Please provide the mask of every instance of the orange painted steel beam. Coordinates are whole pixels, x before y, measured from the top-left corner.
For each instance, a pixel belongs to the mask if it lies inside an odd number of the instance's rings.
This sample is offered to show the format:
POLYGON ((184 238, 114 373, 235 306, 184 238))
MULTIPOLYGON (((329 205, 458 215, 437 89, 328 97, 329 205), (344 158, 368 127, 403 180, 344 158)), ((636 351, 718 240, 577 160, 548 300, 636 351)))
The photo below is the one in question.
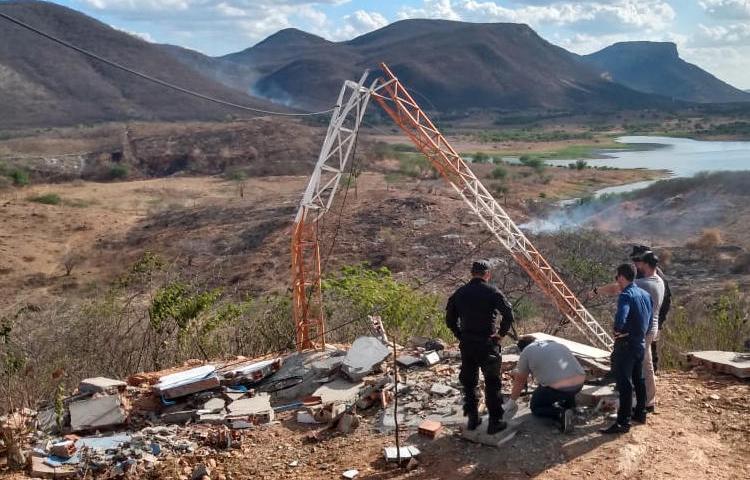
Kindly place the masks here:
POLYGON ((381 65, 384 76, 372 94, 380 105, 464 200, 509 251, 515 260, 554 303, 562 315, 572 324, 593 344, 599 344, 611 350, 614 341, 582 304, 557 273, 502 208, 449 143, 385 63, 381 65))

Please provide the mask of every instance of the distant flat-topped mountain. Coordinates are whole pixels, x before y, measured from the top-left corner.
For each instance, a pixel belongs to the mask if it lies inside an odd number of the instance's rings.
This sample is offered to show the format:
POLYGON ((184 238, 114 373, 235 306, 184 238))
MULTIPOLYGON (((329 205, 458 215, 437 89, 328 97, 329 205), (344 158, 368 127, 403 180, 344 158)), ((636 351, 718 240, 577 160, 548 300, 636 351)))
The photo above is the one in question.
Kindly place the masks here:
MULTIPOLYGON (((344 79, 358 79, 365 69, 377 70, 380 62, 386 62, 428 108, 446 112, 476 109, 563 109, 580 111, 646 107, 669 103, 666 99, 645 94, 606 80, 596 71, 565 50, 547 42, 526 25, 502 23, 480 24, 438 20, 403 20, 346 42, 334 42, 294 29, 283 30, 246 50, 215 59, 252 69, 253 73, 244 79, 255 94, 281 103, 313 109, 331 105, 344 79)), ((213 78, 221 80, 222 73, 213 78)))
MULTIPOLYGON (((197 119, 222 119, 231 114, 242 114, 242 112, 184 95, 133 76, 59 45, 0 18, 0 128, 13 128, 64 125, 130 119, 190 120, 197 119)), ((78 12, 52 3, 33 1, 0 2, 0 11, 62 39, 126 66, 188 89, 240 104, 263 108, 275 107, 265 100, 254 98, 227 87, 209 76, 204 76, 177 60, 163 48, 117 30, 78 12)))
POLYGON ((667 42, 623 42, 617 43, 595 53, 581 57, 584 62, 599 70, 605 76, 613 81, 639 91, 661 95, 685 101, 705 103, 736 102, 750 102, 750 94, 731 86, 698 67, 685 61, 680 58, 675 44, 667 42))

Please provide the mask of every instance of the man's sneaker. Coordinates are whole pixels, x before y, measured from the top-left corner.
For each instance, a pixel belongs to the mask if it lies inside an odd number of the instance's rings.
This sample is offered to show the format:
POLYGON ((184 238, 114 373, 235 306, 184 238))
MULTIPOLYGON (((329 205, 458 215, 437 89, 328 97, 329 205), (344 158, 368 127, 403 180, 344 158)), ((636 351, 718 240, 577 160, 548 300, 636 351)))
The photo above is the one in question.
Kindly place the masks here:
POLYGON ((599 432, 603 434, 617 434, 628 433, 630 429, 630 425, 620 425, 619 423, 615 423, 609 427, 604 429, 600 429, 599 432))
POLYGON ((478 427, 482 422, 482 418, 476 413, 472 413, 467 415, 468 416, 467 429, 471 431, 476 430, 478 427))
POLYGON ((487 434, 492 435, 501 432, 507 428, 507 423, 504 421, 491 419, 488 426, 487 430, 487 434))
POLYGON ((561 433, 571 433, 573 430, 573 419, 574 413, 572 409, 565 409, 561 415, 560 428, 561 433))

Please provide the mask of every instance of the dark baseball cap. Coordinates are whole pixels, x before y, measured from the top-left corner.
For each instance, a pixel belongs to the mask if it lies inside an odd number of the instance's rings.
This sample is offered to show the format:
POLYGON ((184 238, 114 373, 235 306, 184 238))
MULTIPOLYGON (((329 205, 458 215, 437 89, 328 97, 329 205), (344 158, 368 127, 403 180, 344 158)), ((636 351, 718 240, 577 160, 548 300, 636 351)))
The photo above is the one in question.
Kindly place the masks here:
POLYGON ((490 270, 490 265, 488 261, 484 260, 477 260, 472 263, 471 270, 471 274, 484 274, 490 270))
POLYGON ((647 246, 643 245, 634 245, 632 251, 630 255, 631 260, 637 261, 641 260, 646 253, 651 252, 651 248, 647 246))

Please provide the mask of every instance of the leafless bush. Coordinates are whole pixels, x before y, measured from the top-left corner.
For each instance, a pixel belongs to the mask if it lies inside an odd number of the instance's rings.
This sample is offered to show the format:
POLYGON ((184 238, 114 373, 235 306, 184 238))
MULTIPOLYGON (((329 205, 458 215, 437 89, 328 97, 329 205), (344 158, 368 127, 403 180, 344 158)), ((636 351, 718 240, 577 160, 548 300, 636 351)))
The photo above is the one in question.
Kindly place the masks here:
POLYGON ((693 241, 687 243, 686 246, 689 248, 708 252, 712 250, 723 243, 723 236, 721 230, 717 228, 703 229, 700 237, 693 241))
POLYGON ((65 275, 70 276, 74 268, 78 266, 83 263, 84 259, 83 255, 74 251, 72 251, 65 254, 62 260, 62 264, 65 270, 65 275))

